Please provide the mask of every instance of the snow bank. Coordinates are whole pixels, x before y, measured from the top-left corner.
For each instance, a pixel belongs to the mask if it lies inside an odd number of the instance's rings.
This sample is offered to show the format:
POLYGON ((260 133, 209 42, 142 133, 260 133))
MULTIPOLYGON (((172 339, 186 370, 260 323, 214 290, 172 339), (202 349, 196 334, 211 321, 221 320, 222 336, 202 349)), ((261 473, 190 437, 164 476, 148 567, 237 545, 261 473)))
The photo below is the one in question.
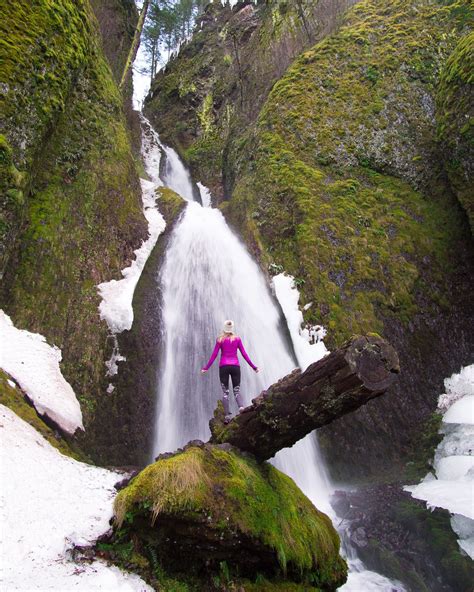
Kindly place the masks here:
POLYGON ((463 367, 459 373, 454 374, 450 377, 445 379, 444 384, 446 393, 439 396, 438 403, 438 407, 440 411, 445 411, 451 407, 457 400, 467 395, 474 396, 474 363, 469 366, 463 367))
POLYGON ((15 328, 11 320, 4 312, 0 310, 0 367, 14 378, 20 386, 28 395, 39 414, 47 416, 66 432, 72 435, 78 428, 83 429, 81 409, 71 385, 64 379, 59 366, 62 356, 59 348, 50 346, 42 335, 15 328))
POLYGON ((454 515, 451 520, 452 529, 458 534, 460 547, 474 560, 474 393, 474 364, 464 368, 458 373, 445 380, 446 394, 440 395, 438 403, 439 407, 444 413, 441 431, 445 436, 436 450, 434 464, 436 476, 430 475, 417 485, 404 487, 414 497, 425 501, 430 508, 438 507, 446 509, 454 515))
POLYGON ((111 281, 99 284, 98 290, 102 300, 99 306, 100 315, 107 323, 112 333, 116 334, 131 328, 133 321, 133 313, 132 302, 135 289, 146 262, 159 236, 163 231, 166 225, 164 219, 157 209, 155 190, 162 185, 159 175, 161 148, 158 137, 147 120, 143 117, 142 152, 146 171, 152 181, 141 179, 143 210, 148 223, 148 239, 142 243, 141 247, 135 251, 135 259, 130 266, 121 271, 123 279, 111 281))
POLYGON ((295 352, 299 365, 303 371, 312 363, 326 356, 329 352, 326 348, 322 340, 326 334, 325 328, 317 327, 302 328, 304 320, 303 315, 298 306, 300 294, 294 285, 294 277, 281 273, 273 277, 273 283, 276 296, 285 316, 295 352), (311 343, 312 338, 315 342, 311 343))
POLYGON ((443 417, 443 423, 466 424, 474 425, 474 395, 466 395, 451 405, 443 417))
POLYGON ((98 288, 102 301, 99 307, 101 318, 107 322, 111 332, 115 334, 131 328, 133 321, 133 314, 132 301, 134 292, 144 266, 159 236, 165 228, 165 222, 162 216, 157 210, 155 202, 156 198, 155 194, 156 184, 152 182, 141 179, 144 214, 148 222, 149 238, 141 244, 140 248, 134 251, 135 259, 130 266, 122 270, 123 280, 112 280, 108 282, 99 284, 98 288))
POLYGON ((2 571, 0 576, 1 590, 53 590, 108 591, 112 592, 147 591, 153 590, 135 575, 126 574, 99 561, 88 564, 78 564, 68 560, 68 552, 74 544, 89 545, 109 529, 109 521, 112 516, 112 503, 115 493, 114 484, 123 478, 122 474, 83 464, 62 455, 29 425, 4 406, 0 405, 0 429, 2 444, 0 474, 2 485, 0 496, 0 510, 2 571))
POLYGON ((424 481, 415 487, 405 487, 405 490, 412 492, 412 496, 427 502, 428 507, 432 508, 437 507, 446 509, 454 514, 459 514, 474 520, 474 492, 472 482, 463 482, 438 479, 424 481))

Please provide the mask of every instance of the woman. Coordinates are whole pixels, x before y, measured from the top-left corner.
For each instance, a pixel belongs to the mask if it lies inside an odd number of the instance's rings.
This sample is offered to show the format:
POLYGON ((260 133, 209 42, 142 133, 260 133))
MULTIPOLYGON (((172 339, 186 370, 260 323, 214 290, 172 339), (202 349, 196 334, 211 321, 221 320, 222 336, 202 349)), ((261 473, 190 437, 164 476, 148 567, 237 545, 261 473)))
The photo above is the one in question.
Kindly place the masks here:
POLYGON ((256 373, 260 370, 255 366, 248 356, 244 348, 240 337, 234 334, 234 324, 232 320, 227 320, 224 324, 223 333, 217 338, 215 346, 208 363, 201 369, 201 373, 207 372, 216 358, 219 350, 221 350, 221 356, 219 364, 219 376, 223 395, 222 399, 224 407, 225 417, 226 422, 230 421, 229 400, 229 378, 232 379, 233 392, 240 412, 244 409, 242 398, 240 391, 240 366, 237 354, 238 349, 246 361, 256 373))

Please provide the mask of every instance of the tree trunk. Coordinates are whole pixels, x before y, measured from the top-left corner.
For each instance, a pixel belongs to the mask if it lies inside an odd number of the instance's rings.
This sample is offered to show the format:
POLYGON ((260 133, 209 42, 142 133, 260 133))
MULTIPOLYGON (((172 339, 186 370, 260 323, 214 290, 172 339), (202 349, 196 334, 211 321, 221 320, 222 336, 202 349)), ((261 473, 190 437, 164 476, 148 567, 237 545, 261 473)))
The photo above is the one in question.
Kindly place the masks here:
POLYGON ((153 81, 153 80, 155 73, 155 58, 156 46, 157 44, 155 39, 152 46, 151 66, 150 75, 150 85, 153 81))
POLYGON ((354 337, 342 347, 310 366, 302 373, 298 368, 252 400, 252 405, 225 426, 224 421, 223 406, 219 404, 210 423, 211 433, 211 443, 229 443, 252 454, 260 460, 270 459, 282 448, 291 446, 313 430, 327 424, 365 404, 371 399, 384 393, 395 381, 399 372, 398 356, 393 347, 376 334, 354 337))
POLYGON ((128 80, 131 70, 134 61, 140 44, 140 40, 147 12, 151 0, 144 0, 143 6, 139 18, 135 31, 133 40, 127 59, 119 86, 119 90, 123 91, 128 80))

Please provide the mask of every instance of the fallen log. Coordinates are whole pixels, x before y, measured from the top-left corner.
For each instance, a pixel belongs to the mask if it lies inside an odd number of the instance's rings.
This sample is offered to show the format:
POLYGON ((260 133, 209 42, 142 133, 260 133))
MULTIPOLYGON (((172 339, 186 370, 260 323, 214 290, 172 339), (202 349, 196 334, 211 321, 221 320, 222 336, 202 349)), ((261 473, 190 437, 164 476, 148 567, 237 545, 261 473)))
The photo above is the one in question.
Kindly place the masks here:
POLYGON ((229 443, 243 451, 250 452, 259 460, 269 459, 282 449, 291 446, 313 430, 327 424, 348 413, 352 412, 372 399, 382 394, 393 384, 399 372, 399 363, 397 354, 393 347, 375 333, 364 336, 355 336, 339 349, 311 365, 302 373, 298 368, 252 400, 252 405, 226 425, 222 404, 219 404, 210 422, 211 436, 210 442, 216 444, 229 443))

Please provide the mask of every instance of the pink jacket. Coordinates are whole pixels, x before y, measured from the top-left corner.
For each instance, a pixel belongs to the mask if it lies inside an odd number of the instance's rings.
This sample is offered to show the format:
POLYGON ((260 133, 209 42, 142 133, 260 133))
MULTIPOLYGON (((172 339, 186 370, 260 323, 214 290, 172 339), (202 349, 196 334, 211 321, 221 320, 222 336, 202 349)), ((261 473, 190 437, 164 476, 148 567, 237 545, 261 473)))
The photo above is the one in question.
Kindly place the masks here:
POLYGON ((236 337, 232 339, 229 337, 224 337, 221 341, 217 340, 214 349, 208 362, 202 369, 207 371, 211 366, 216 358, 219 350, 221 350, 221 356, 219 366, 230 365, 240 366, 237 354, 237 350, 239 350, 244 358, 255 371, 256 367, 250 359, 244 348, 240 337, 236 337))

